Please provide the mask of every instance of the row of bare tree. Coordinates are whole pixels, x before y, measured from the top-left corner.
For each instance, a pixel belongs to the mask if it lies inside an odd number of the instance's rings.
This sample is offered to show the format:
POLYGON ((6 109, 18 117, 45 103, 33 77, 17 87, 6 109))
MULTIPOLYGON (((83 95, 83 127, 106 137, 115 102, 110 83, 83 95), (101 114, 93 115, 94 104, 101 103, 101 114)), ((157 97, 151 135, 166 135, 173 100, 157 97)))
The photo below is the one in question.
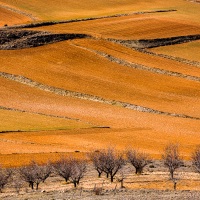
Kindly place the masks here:
MULTIPOLYGON (((40 183, 45 181, 51 174, 55 174, 60 176, 66 180, 64 181, 73 183, 76 188, 80 181, 84 176, 86 171, 87 163, 85 160, 76 159, 71 157, 66 157, 68 158, 63 158, 53 163, 49 162, 45 164, 39 164, 33 161, 28 165, 15 169, 6 169, 0 168, 0 193, 7 183, 14 181, 15 187, 19 192, 20 187, 22 187, 21 180, 28 183, 29 187, 38 189, 40 183), (13 180, 18 176, 19 181, 13 180)), ((109 148, 88 153, 89 158, 93 163, 95 169, 98 173, 98 177, 101 177, 102 173, 105 173, 107 178, 110 178, 111 182, 113 182, 115 176, 123 167, 128 161, 135 169, 135 173, 140 175, 143 171, 144 167, 153 162, 149 155, 145 153, 132 149, 127 150, 124 154, 117 151, 113 148, 109 148)), ((164 164, 168 169, 170 174, 171 180, 174 180, 174 174, 175 170, 183 165, 183 160, 180 155, 179 148, 177 144, 169 144, 165 149, 163 153, 162 158, 164 164)), ((200 173, 200 146, 198 146, 191 156, 192 162, 196 172, 200 173)), ((123 183, 123 176, 119 181, 123 183)))

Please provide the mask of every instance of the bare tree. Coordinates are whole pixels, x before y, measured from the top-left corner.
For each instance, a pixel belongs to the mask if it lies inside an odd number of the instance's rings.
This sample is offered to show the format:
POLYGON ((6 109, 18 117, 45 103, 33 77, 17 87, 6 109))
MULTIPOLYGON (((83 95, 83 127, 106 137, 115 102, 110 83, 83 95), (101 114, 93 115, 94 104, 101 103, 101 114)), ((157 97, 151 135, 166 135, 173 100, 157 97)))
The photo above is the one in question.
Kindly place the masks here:
POLYGON ((196 171, 199 173, 200 173, 200 144, 199 147, 198 145, 196 149, 193 153, 192 156, 192 160, 193 166, 194 166, 196 171))
POLYGON ((79 183, 82 178, 83 178, 84 174, 86 171, 86 161, 82 160, 80 160, 73 158, 63 158, 54 163, 54 169, 56 173, 60 176, 66 180, 64 181, 68 182, 70 179, 73 183, 75 188, 79 183))
POLYGON ((117 181, 121 183, 121 188, 125 188, 124 185, 124 180, 126 177, 123 171, 121 169, 120 172, 118 176, 117 177, 117 181))
POLYGON ((78 187, 76 186, 79 185, 81 179, 83 178, 86 171, 86 162, 84 160, 72 159, 71 162, 72 167, 70 168, 72 169, 71 173, 70 178, 72 181, 74 185, 74 187, 78 187))
POLYGON ((91 161, 92 161, 96 171, 98 172, 98 176, 100 179, 102 172, 103 174, 103 163, 104 163, 102 159, 102 155, 103 154, 99 153, 99 151, 97 151, 89 153, 89 157, 91 161))
POLYGON ((69 158, 63 158, 59 160, 53 164, 54 169, 56 173, 60 176, 65 179, 65 180, 67 183, 71 175, 72 170, 71 159, 69 158))
POLYGON ((179 168, 180 168, 182 164, 183 166, 183 162, 179 152, 179 148, 177 144, 170 144, 166 146, 164 150, 164 154, 162 156, 163 162, 164 160, 164 164, 167 168, 168 167, 170 174, 172 180, 174 180, 174 171, 179 168))
POLYGON ((42 181, 44 183, 46 179, 50 176, 53 170, 53 167, 51 163, 49 161, 48 163, 40 165, 37 165, 39 173, 40 178, 42 181))
POLYGON ((52 171, 51 168, 50 164, 46 164, 40 165, 34 161, 32 161, 30 165, 19 168, 19 170, 21 177, 24 181, 29 183, 29 185, 33 190, 34 188, 34 184, 36 184, 36 189, 37 191, 40 183, 45 181, 50 175, 52 171))
POLYGON ((15 189, 17 194, 19 194, 21 189, 22 188, 24 183, 21 179, 17 178, 16 180, 16 177, 13 181, 12 185, 15 189))
POLYGON ((114 180, 114 177, 121 168, 125 165, 125 161, 122 154, 118 152, 116 152, 116 150, 112 148, 107 148, 107 149, 101 152, 100 153, 100 161, 102 162, 103 170, 107 175, 107 178, 109 174, 110 176, 111 182, 115 181, 114 180))
POLYGON ((12 170, 10 169, 3 169, 1 166, 0 168, 0 192, 2 192, 2 190, 5 186, 6 185, 8 184, 12 174, 12 170))
POLYGON ((19 167, 19 172, 22 179, 29 184, 29 188, 30 186, 33 190, 34 189, 34 185, 35 179, 34 174, 34 170, 32 165, 28 165, 30 166, 24 166, 20 168, 19 167))
POLYGON ((141 152, 140 152, 137 150, 133 149, 129 149, 126 153, 127 158, 128 160, 135 169, 135 173, 137 174, 141 174, 143 171, 144 167, 150 163, 151 161, 151 160, 148 154, 141 152))
POLYGON ((34 168, 34 173, 35 179, 34 183, 36 184, 36 189, 37 191, 40 183, 45 181, 50 175, 52 172, 52 168, 50 164, 49 163, 40 165, 39 164, 35 162, 34 164, 33 162, 34 168))

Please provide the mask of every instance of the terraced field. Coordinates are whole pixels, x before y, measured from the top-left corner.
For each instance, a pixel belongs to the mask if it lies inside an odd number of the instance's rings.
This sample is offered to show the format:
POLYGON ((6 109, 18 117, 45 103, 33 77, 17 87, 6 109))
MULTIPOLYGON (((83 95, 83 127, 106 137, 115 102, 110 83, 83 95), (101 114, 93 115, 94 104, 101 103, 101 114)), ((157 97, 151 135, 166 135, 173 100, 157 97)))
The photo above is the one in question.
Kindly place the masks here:
POLYGON ((24 23, 28 21, 29 19, 26 17, 16 13, 14 13, 11 11, 7 9, 0 7, 0 20, 1 18, 0 25, 1 27, 5 25, 5 26, 8 25, 12 25, 20 23, 24 23))
POLYGON ((164 146, 170 142, 179 142, 184 159, 189 159, 191 153, 200 142, 200 73, 198 52, 200 36, 200 28, 199 17, 200 5, 183 0, 162 2, 158 0, 150 1, 92 1, 88 0, 72 2, 66 1, 28 1, 20 0, 16 2, 11 0, 2 0, 0 4, 1 29, 0 54, 1 63, 0 68, 0 131, 4 133, 0 134, 0 162, 6 166, 13 165, 21 165, 29 162, 33 157, 37 160, 50 159, 55 160, 65 153, 83 157, 85 153, 96 148, 103 148, 112 145, 121 150, 128 146, 139 148, 149 153, 153 158, 160 158, 164 146), (9 27, 2 27, 7 23, 9 27), (7 19, 10 14, 11 18, 7 19))
POLYGON ((199 55, 200 47, 200 43, 199 41, 195 41, 193 42, 187 43, 174 45, 172 46, 158 47, 160 48, 151 49, 154 53, 168 55, 173 57, 182 59, 184 62, 184 59, 193 61, 193 62, 198 64, 199 67, 200 65, 200 53, 199 55))
POLYGON ((59 24, 53 26, 49 26, 44 28, 42 27, 38 30, 46 30, 60 33, 67 32, 71 33, 72 32, 81 33, 92 34, 97 37, 104 38, 110 38, 126 40, 150 39, 159 38, 164 38, 182 35, 184 32, 184 35, 190 35, 199 34, 199 24, 191 24, 183 22, 180 22, 176 20, 168 20, 163 17, 159 14, 143 14, 118 17, 112 17, 108 19, 107 18, 103 19, 98 19, 94 21, 86 21, 73 23, 59 24))

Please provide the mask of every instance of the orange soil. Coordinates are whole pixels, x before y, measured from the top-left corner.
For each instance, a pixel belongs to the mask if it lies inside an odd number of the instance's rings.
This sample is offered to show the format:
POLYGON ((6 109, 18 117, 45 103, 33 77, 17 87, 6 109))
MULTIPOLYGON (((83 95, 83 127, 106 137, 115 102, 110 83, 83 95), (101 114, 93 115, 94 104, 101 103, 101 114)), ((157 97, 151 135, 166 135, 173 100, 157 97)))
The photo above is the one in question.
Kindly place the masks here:
MULTIPOLYGON (((198 120, 184 119, 140 112, 94 102, 56 95, 1 78, 0 79, 0 105, 29 111, 77 118, 96 125, 110 126, 110 129, 83 129, 63 131, 55 131, 12 133, 0 134, 0 162, 6 166, 23 164, 35 159, 40 161, 59 158, 62 152, 73 152, 77 150, 84 152, 98 148, 104 148, 111 145, 115 145, 117 149, 123 150, 128 146, 137 147, 149 153, 155 158, 159 158, 165 145, 171 142, 179 142, 184 158, 188 159, 191 153, 200 140, 199 131, 200 124, 198 120)), ((195 116, 200 116, 200 96, 199 83, 178 78, 160 75, 133 69, 115 64, 88 51, 74 47, 70 41, 29 49, 10 51, 0 51, 1 66, 0 71, 23 75, 36 81, 57 87, 100 96, 106 98, 124 101, 165 111, 180 113, 195 116)), ((34 0, 27 1, 21 0, 17 1, 7 0, 5 2, 27 11, 46 20, 59 19, 64 19, 104 15, 116 13, 128 12, 132 10, 163 9, 175 8, 179 12, 172 13, 131 16, 51 26, 43 27, 38 29, 61 33, 72 32, 88 33, 98 37, 106 37, 128 39, 142 39, 192 34, 199 34, 199 6, 182 0, 172 1, 163 2, 155 0, 156 3, 141 1, 133 4, 132 1, 123 1, 119 4, 113 1, 88 1, 84 4, 82 0, 73 4, 69 14, 69 2, 58 0, 50 2, 46 0, 38 1, 37 5, 34 0), (191 12, 189 16, 185 14, 191 12)), ((191 72, 187 66, 149 56, 112 44, 104 42, 105 47, 97 43, 93 44, 86 40, 75 42, 94 48, 98 48, 130 61, 136 61, 133 57, 137 57, 137 62, 154 67, 159 66, 164 69, 172 69, 193 75, 198 75, 198 68, 191 72), (128 55, 114 51, 114 48, 125 51, 128 55), (161 64, 167 62, 167 67, 161 64)), ((83 157, 82 153, 77 156, 83 157)), ((8 12, 1 9, 3 13, 8 12)))
POLYGON ((11 5, 40 17, 43 20, 59 20, 89 17, 110 15, 118 13, 128 13, 136 11, 136 12, 141 11, 150 10, 175 9, 178 11, 177 12, 167 13, 160 13, 168 19, 178 19, 182 21, 188 21, 194 23, 194 22, 199 23, 199 11, 200 5, 195 3, 183 0, 175 0, 177 1, 171 0, 166 1, 154 0, 149 1, 143 0, 135 0, 134 2, 131 0, 122 0, 118 1, 110 0, 111 1, 104 0, 98 1, 100 0, 77 0, 72 2, 70 1, 56 0, 52 1, 46 0, 42 0, 38 1, 32 0, 27 1, 23 0, 13 1, 15 0, 1 0, 1 2, 11 5))
MULTIPOLYGON (((109 146, 113 146, 120 150, 126 150, 127 147, 131 147, 138 148, 150 154, 154 158, 160 159, 163 151, 164 146, 171 142, 178 142, 180 145, 181 153, 185 159, 189 159, 193 150, 200 140, 199 133, 193 134, 183 134, 185 133, 177 134, 154 132, 150 129, 140 128, 130 128, 124 129, 84 129, 65 131, 57 131, 13 133, 1 134, 0 137, 0 144, 1 150, 0 163, 7 165, 13 161, 18 157, 20 163, 33 159, 36 159, 40 161, 43 159, 45 160, 50 159, 51 161, 50 153, 61 152, 76 152, 74 151, 86 152, 97 149, 105 148, 109 146), (34 157, 30 156, 33 155, 34 157)), ((59 158, 61 154, 55 154, 52 159, 59 158)))
POLYGON ((152 49, 150 50, 156 53, 166 54, 169 55, 177 57, 179 57, 191 60, 200 62, 200 41, 195 41, 191 42, 182 44, 179 44, 171 46, 160 47, 152 49))
POLYGON ((87 158, 84 153, 77 153, 73 152, 67 153, 68 152, 62 153, 57 152, 55 153, 27 153, 17 154, 19 153, 7 154, 0 154, 0 160, 3 167, 17 167, 25 165, 27 165, 33 160, 38 162, 42 164, 43 163, 48 163, 46 162, 51 161, 53 162, 61 158, 66 156, 78 158, 83 159, 87 159, 87 158))
POLYGON ((80 22, 65 24, 61 24, 45 27, 37 28, 37 30, 47 30, 53 32, 57 32, 61 33, 65 32, 82 33, 90 34, 97 37, 108 38, 123 39, 127 40, 136 39, 134 40, 141 39, 149 39, 170 37, 184 35, 200 34, 200 25, 195 25, 188 23, 182 23, 176 20, 172 21, 158 16, 140 15, 134 15, 132 16, 118 17, 116 18, 102 19, 91 21, 80 22))
POLYGON ((41 153, 41 155, 37 154, 37 159, 42 160, 45 155, 42 153, 57 152, 73 152, 76 150, 83 152, 97 148, 104 148, 110 145, 114 145, 121 150, 129 146, 137 147, 149 153, 156 158, 160 158, 160 155, 164 146, 170 142, 178 142, 181 146, 181 150, 186 157, 188 157, 200 140, 199 135, 199 121, 195 120, 177 118, 144 113, 140 113, 135 111, 88 101, 59 96, 22 85, 5 79, 1 79, 1 83, 5 83, 7 86, 7 90, 0 90, 2 99, 1 100, 2 105, 16 107, 16 108, 40 112, 67 116, 77 118, 97 124, 102 125, 111 126, 111 129, 84 129, 65 131, 50 131, 38 132, 16 133, 8 133, 0 135, 0 150, 1 155, 0 163, 6 163, 14 161, 18 156, 19 160, 19 163, 25 162, 23 159, 33 159, 32 154, 37 153, 41 153), (7 154, 14 154, 13 157, 8 156, 7 154), (25 155, 25 158, 22 156, 26 153, 31 155, 25 155), (49 104, 48 102, 53 102, 49 104))
POLYGON ((11 25, 23 23, 30 21, 30 18, 27 17, 22 15, 0 7, 0 27, 5 25, 6 23, 9 27, 11 25))
MULTIPOLYGON (((0 71, 16 74, 19 74, 45 84, 57 87, 99 96, 109 99, 119 100, 157 109, 164 111, 187 114, 193 116, 199 116, 200 104, 200 88, 200 84, 197 82, 186 80, 179 78, 156 74, 140 70, 130 68, 113 63, 108 60, 88 51, 73 46, 68 42, 61 42, 59 43, 36 48, 10 51, 0 51, 1 66, 0 71)), ((6 89, 7 85, 4 86, 6 89)))
MULTIPOLYGON (((147 66, 149 67, 162 69, 170 71, 177 72, 193 76, 200 76, 200 68, 190 66, 190 65, 185 64, 171 60, 156 56, 152 55, 145 54, 134 50, 115 43, 109 42, 105 40, 84 39, 82 40, 76 40, 72 42, 72 43, 95 50, 109 54, 126 61, 135 63, 147 66)), ((159 49, 169 49, 172 51, 176 45, 171 45, 173 46, 155 48, 155 51, 157 51, 157 48, 159 53, 159 49)), ((179 46, 185 45, 186 47, 188 43, 186 44, 182 44, 179 46)), ((198 51, 194 51, 197 52, 198 54, 198 51)))
POLYGON ((162 116, 154 114, 144 113, 139 112, 122 108, 121 107, 108 105, 96 102, 90 102, 90 101, 73 98, 60 96, 58 95, 46 92, 11 81, 1 78, 2 85, 6 85, 6 88, 2 86, 0 92, 1 100, 1 105, 8 107, 34 112, 38 112, 55 115, 71 117, 72 118, 77 118, 87 122, 91 122, 94 124, 102 126, 110 126, 114 128, 123 128, 134 127, 148 129, 162 132, 177 133, 183 133, 192 134, 198 132, 199 128, 199 120, 194 120, 177 118, 166 116, 162 116), (162 126, 167 123, 170 126, 162 126))
MULTIPOLYGON (((37 15, 41 18, 45 20, 54 20, 63 19, 78 18, 98 16, 110 15, 118 13, 123 13, 135 11, 153 10, 160 9, 167 9, 173 8, 179 5, 182 6, 182 0, 176 1, 176 5, 174 5, 174 1, 161 2, 160 0, 149 1, 143 0, 138 1, 126 0, 116 1, 110 0, 112 1, 102 0, 101 1, 95 0, 77 0, 76 2, 57 0, 52 1, 44 0, 37 1, 33 0, 26 1, 24 0, 18 0, 17 2, 12 0, 2 0, 1 2, 26 10, 37 15)), ((196 7, 191 4, 183 2, 183 4, 194 8, 196 7)))

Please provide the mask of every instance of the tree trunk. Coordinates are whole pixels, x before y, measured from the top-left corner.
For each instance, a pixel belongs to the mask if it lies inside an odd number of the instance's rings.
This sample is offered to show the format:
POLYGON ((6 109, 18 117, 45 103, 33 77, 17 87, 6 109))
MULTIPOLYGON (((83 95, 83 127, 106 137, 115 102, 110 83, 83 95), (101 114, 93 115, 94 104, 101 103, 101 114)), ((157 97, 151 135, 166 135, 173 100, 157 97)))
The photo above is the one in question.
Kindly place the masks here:
POLYGON ((109 178, 109 173, 106 173, 106 177, 109 178))
POLYGON ((142 170, 144 169, 140 168, 136 168, 136 174, 140 174, 138 175, 142 174, 142 170))
POLYGON ((171 178, 173 181, 174 177, 174 171, 172 170, 170 172, 171 178))
POLYGON ((112 174, 111 176, 111 182, 115 181, 114 180, 114 176, 112 174))
POLYGON ((77 182, 75 181, 73 181, 75 189, 77 186, 77 182))
POLYGON ((121 181, 121 188, 124 188, 123 182, 124 182, 123 178, 121 181))
POLYGON ((101 178, 101 176, 102 172, 98 172, 98 177, 101 178))
POLYGON ((174 190, 176 190, 177 183, 178 182, 174 181, 174 190))
POLYGON ((67 178, 65 178, 66 184, 69 179, 67 178))
POLYGON ((38 190, 39 184, 38 182, 36 185, 36 190, 38 190))
POLYGON ((29 184, 32 190, 34 189, 34 183, 33 182, 29 182, 31 183, 29 184))

